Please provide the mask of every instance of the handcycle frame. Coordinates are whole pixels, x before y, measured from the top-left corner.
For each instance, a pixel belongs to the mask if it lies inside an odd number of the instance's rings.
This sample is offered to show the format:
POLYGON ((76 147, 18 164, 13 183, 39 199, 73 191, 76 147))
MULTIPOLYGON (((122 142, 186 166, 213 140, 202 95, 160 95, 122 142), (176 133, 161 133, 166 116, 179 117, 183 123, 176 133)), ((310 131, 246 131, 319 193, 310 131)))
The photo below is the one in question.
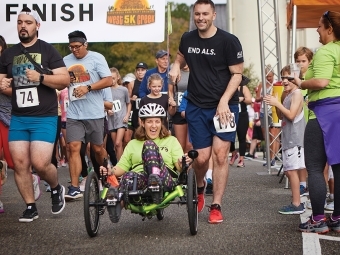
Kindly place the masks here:
MULTIPOLYGON (((108 193, 110 185, 107 181, 107 175, 104 175, 101 171, 101 178, 103 185, 103 190, 99 193, 99 180, 97 175, 93 170, 89 173, 86 181, 84 195, 84 216, 86 229, 89 236, 93 237, 97 235, 99 228, 99 216, 104 214, 106 208, 110 209, 115 206, 120 206, 120 203, 123 199, 125 208, 133 213, 139 214, 143 217, 143 221, 146 218, 150 219, 156 215, 159 221, 164 218, 163 210, 171 204, 183 205, 186 204, 187 208, 190 231, 191 235, 196 235, 197 233, 198 214, 197 207, 197 185, 195 172, 193 168, 189 168, 198 154, 198 152, 194 150, 190 150, 187 155, 193 160, 190 164, 186 164, 186 157, 182 155, 182 170, 180 175, 176 181, 177 184, 172 191, 163 193, 163 197, 159 204, 154 202, 150 199, 150 191, 148 187, 143 190, 136 190, 138 176, 134 175, 133 185, 133 189, 129 191, 126 184, 123 192, 119 192, 118 196, 108 199, 108 193), (139 200, 135 202, 134 197, 139 200), (176 197, 180 200, 175 201, 176 197)), ((103 166, 107 167, 107 161, 104 160, 103 166)))

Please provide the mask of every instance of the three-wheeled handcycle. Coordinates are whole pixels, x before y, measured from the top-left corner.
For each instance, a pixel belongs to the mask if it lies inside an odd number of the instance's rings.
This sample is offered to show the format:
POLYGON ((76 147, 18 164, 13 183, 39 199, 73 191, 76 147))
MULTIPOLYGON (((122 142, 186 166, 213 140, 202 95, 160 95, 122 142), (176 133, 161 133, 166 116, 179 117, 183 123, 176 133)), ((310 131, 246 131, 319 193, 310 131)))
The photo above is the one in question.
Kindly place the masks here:
MULTIPOLYGON (((143 190, 137 190, 137 174, 134 175, 127 181, 132 183, 132 190, 128 188, 129 184, 125 184, 119 189, 111 187, 107 180, 108 176, 102 173, 100 177, 104 189, 100 193, 99 186, 99 180, 97 175, 93 170, 89 173, 86 181, 84 195, 84 216, 86 229, 89 236, 93 237, 97 235, 99 228, 99 222, 100 216, 104 214, 107 209, 110 219, 114 223, 118 223, 120 216, 122 203, 125 208, 133 213, 141 215, 143 219, 147 218, 150 219, 155 216, 161 221, 164 217, 164 209, 171 204, 186 205, 188 216, 189 226, 191 235, 197 235, 198 214, 197 207, 197 185, 195 172, 193 168, 189 168, 194 160, 198 155, 198 151, 192 150, 188 152, 188 156, 193 160, 187 165, 185 156, 182 157, 182 170, 176 181, 177 183, 172 191, 163 191, 162 185, 158 183, 151 183, 143 190)), ((103 165, 107 167, 107 160, 103 165)))

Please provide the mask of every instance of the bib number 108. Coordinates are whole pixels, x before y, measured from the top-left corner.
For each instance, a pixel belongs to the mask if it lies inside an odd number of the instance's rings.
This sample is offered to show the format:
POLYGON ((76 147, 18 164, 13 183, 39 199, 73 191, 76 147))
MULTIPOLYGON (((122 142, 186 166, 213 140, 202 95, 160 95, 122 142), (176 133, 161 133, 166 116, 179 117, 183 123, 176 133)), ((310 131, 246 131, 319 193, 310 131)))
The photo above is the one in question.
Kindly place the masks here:
POLYGON ((229 122, 225 125, 222 124, 220 120, 219 116, 215 116, 213 119, 214 125, 217 132, 218 133, 232 132, 236 131, 236 124, 235 117, 234 113, 231 113, 231 115, 229 119, 229 122))

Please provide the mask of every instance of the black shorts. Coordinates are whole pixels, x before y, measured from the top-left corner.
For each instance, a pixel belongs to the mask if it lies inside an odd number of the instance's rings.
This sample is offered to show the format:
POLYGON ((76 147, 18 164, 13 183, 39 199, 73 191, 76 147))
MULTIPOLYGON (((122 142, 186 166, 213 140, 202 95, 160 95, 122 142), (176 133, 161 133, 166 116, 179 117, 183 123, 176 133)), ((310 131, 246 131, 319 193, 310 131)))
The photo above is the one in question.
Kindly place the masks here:
POLYGON ((252 139, 255 139, 263 141, 264 139, 261 126, 259 126, 253 125, 253 134, 252 139))
POLYGON ((187 124, 187 123, 186 119, 182 117, 180 112, 176 112, 175 115, 174 114, 171 118, 172 120, 172 124, 179 125, 187 124))

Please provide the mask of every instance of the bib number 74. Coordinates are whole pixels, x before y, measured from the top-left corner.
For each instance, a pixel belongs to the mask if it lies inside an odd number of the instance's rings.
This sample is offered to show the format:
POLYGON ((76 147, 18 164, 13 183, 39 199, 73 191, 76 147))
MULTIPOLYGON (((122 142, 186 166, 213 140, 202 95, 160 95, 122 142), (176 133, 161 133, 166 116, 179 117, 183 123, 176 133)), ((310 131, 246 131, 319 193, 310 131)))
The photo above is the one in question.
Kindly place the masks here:
POLYGON ((232 132, 236 131, 236 126, 237 126, 235 121, 235 117, 234 113, 231 113, 231 115, 229 119, 229 121, 226 125, 222 125, 221 121, 220 120, 219 116, 215 116, 213 119, 214 125, 217 132, 217 133, 221 133, 232 132))
POLYGON ((20 89, 16 90, 16 98, 17 104, 19 108, 30 107, 39 105, 39 99, 37 89, 36 87, 32 87, 34 88, 20 89))

